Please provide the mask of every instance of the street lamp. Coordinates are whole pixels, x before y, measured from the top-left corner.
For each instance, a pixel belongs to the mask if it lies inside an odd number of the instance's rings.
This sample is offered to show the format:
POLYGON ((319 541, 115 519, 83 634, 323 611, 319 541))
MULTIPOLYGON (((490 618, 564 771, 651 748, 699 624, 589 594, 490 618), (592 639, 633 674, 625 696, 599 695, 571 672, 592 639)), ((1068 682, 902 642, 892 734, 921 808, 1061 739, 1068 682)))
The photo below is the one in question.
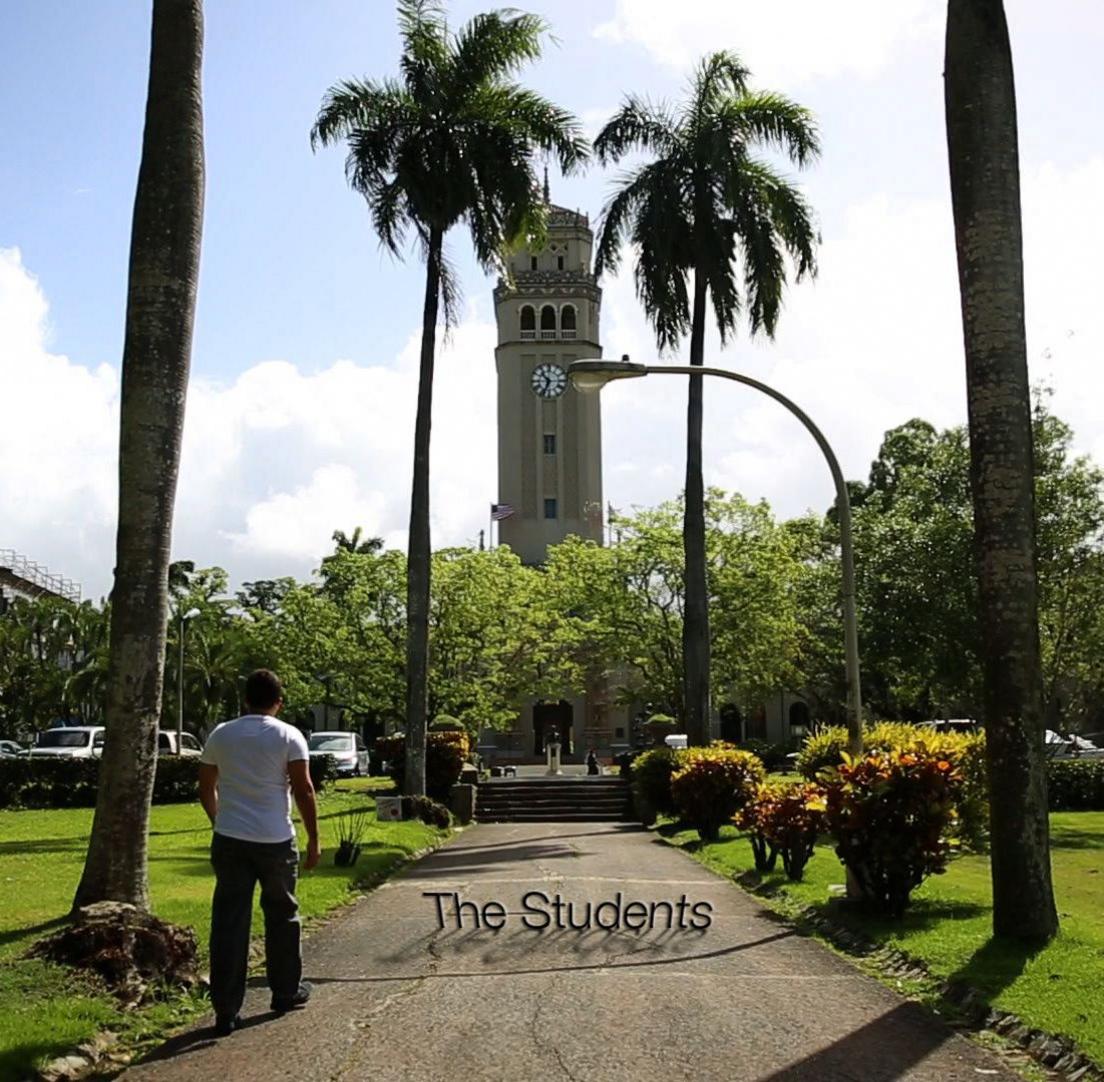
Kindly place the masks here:
POLYGON ((648 365, 631 362, 627 354, 619 361, 596 359, 574 361, 567 369, 575 389, 585 393, 596 392, 612 380, 659 374, 716 376, 750 386, 777 401, 798 418, 816 441, 827 461, 836 489, 836 504, 841 537, 842 591, 848 712, 849 749, 853 755, 862 751, 862 704, 859 662, 851 517, 848 491, 837 459, 826 439, 814 422, 793 402, 776 390, 750 377, 720 368, 693 366, 648 365))
POLYGON ((185 644, 185 633, 186 623, 202 614, 198 608, 193 608, 188 611, 179 615, 179 643, 178 666, 178 706, 176 752, 177 756, 182 756, 183 717, 184 713, 184 688, 183 679, 185 644))

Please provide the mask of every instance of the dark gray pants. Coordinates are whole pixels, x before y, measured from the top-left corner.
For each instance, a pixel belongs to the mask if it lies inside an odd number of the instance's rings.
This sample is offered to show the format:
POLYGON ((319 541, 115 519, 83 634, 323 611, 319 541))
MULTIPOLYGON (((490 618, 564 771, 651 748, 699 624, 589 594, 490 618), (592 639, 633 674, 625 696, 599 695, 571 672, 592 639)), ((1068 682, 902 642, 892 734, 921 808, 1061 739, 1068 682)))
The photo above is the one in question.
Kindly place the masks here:
POLYGON ((282 843, 251 842, 214 833, 211 845, 211 860, 216 878, 212 909, 210 952, 210 995, 218 1019, 232 1019, 241 1009, 245 991, 254 889, 259 881, 265 926, 266 977, 274 998, 289 998, 297 992, 301 980, 300 925, 295 889, 298 867, 298 855, 294 838, 282 843))

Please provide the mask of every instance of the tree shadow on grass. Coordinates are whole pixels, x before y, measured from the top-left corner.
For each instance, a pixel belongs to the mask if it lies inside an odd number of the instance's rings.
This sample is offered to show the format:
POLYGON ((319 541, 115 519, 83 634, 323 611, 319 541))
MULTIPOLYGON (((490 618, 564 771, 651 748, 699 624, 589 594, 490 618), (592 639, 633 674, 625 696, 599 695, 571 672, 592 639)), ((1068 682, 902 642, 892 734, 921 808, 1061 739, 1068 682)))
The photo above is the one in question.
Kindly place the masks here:
POLYGON ((1051 826, 1050 843, 1052 849, 1104 850, 1104 833, 1060 828, 1051 826))
MULTIPOLYGON (((68 923, 68 916, 59 916, 34 925, 17 927, 0 933, 0 947, 16 941, 31 936, 36 937, 59 928, 68 923)), ((1 1071, 0 1077, 4 1077, 1 1071)))
POLYGON ((77 836, 70 838, 30 839, 0 842, 0 857, 7 855, 19 855, 84 851, 87 846, 88 840, 87 836, 77 836))
POLYGON ((992 936, 956 971, 949 977, 950 982, 964 984, 979 991, 990 1001, 995 998, 1018 979, 1028 963, 1043 947, 992 936))

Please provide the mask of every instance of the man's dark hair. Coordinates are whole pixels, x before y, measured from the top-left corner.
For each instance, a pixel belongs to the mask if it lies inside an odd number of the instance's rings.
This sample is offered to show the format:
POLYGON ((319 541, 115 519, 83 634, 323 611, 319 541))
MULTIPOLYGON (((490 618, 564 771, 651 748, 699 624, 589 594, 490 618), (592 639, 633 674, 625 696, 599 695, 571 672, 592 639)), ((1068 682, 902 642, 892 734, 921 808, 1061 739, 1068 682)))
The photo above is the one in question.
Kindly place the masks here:
POLYGON ((244 697, 246 706, 259 710, 268 710, 283 698, 283 692, 281 681, 274 673, 266 669, 258 669, 251 673, 245 682, 244 697))

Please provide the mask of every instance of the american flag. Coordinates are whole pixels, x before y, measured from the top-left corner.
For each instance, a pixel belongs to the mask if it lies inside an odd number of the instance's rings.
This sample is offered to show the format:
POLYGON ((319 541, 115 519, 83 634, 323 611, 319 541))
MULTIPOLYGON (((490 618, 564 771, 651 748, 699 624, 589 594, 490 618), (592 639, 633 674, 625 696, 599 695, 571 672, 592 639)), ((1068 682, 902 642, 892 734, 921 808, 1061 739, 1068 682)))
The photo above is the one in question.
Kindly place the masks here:
POLYGON ((513 515, 515 511, 512 505, 504 503, 495 503, 491 505, 491 519, 494 521, 500 521, 513 515))

